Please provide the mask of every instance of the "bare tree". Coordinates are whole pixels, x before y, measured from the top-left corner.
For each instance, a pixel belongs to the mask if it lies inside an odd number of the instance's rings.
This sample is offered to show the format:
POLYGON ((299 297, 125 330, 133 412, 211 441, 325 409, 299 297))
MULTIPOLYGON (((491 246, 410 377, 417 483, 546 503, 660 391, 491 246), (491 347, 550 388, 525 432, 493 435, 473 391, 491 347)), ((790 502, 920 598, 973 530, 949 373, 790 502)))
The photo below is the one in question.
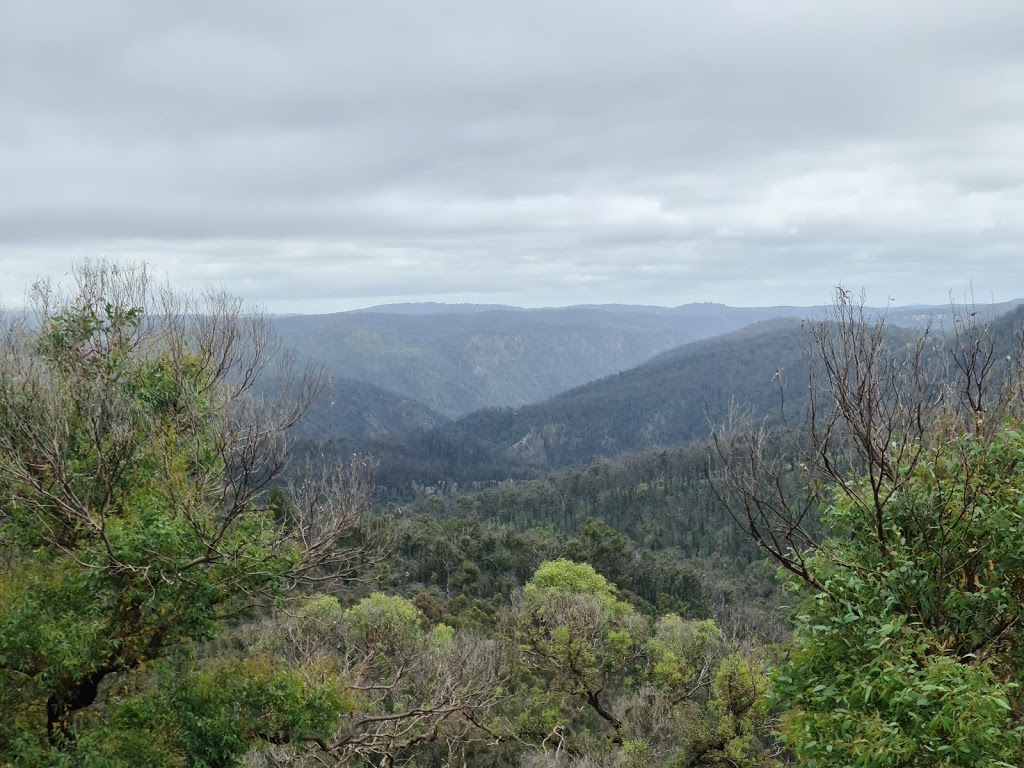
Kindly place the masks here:
MULTIPOLYGON (((402 621, 395 621, 394 611, 403 611, 403 600, 376 595, 367 601, 369 622, 356 622, 335 607, 322 612, 269 621, 255 635, 262 648, 272 642, 288 659, 307 668, 324 668, 326 663, 359 707, 340 719, 332 733, 294 734, 286 741, 268 744, 254 752, 250 760, 256 764, 345 766, 360 764, 392 767, 426 747, 448 754, 450 765, 470 747, 498 743, 505 738, 489 725, 505 696, 500 690, 509 673, 508 650, 498 642, 465 635, 439 636, 402 621)), ((331 598, 320 598, 321 602, 331 605, 331 598)))
POLYGON ((809 584, 823 588, 807 565, 807 556, 818 548, 822 533, 816 522, 819 510, 838 494, 871 513, 872 531, 866 532, 883 558, 890 548, 886 509, 920 462, 932 455, 942 435, 967 433, 985 438, 1001 427, 1004 419, 1020 413, 1024 358, 1024 339, 1018 331, 1013 339, 995 339, 991 322, 982 322, 976 307, 953 308, 953 332, 947 337, 930 326, 917 334, 888 327, 884 313, 875 313, 840 287, 830 316, 807 323, 807 408, 805 421, 795 423, 785 417, 786 372, 778 373, 782 427, 770 429, 748 410, 734 409, 728 420, 713 430, 713 455, 708 477, 720 502, 731 512, 738 523, 774 561, 809 584))

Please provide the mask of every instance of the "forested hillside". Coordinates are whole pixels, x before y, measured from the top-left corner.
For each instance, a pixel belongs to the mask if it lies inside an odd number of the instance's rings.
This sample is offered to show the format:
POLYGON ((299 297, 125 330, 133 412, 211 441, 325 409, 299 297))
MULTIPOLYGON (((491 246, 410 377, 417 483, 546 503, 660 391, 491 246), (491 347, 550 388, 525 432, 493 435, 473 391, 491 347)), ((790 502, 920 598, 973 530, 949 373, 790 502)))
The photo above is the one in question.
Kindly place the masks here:
POLYGON ((305 440, 330 440, 342 435, 351 438, 376 438, 430 429, 445 424, 448 420, 416 400, 398 395, 390 390, 353 379, 339 379, 331 377, 327 380, 310 406, 305 417, 295 427, 292 433, 305 440))
MULTIPOLYGON (((151 282, 144 268, 98 264, 79 269, 69 290, 41 282, 34 289, 38 323, 9 315, 0 329, 0 761, 19 768, 110 766, 398 766, 779 768, 786 765, 948 768, 1019 765, 1024 743, 1021 646, 1022 588, 1024 309, 985 324, 964 312, 947 338, 888 328, 842 293, 828 322, 776 322, 675 350, 648 364, 551 400, 529 418, 563 418, 584 452, 602 444, 615 456, 580 464, 571 452, 513 456, 495 426, 511 412, 493 411, 418 433, 421 445, 395 438, 417 470, 437 469, 437 480, 408 484, 415 499, 403 508, 382 501, 398 487, 376 486, 373 457, 294 451, 289 431, 309 410, 320 381, 316 368, 276 367, 268 319, 218 291, 184 298, 151 282), (676 446, 622 454, 628 424, 659 412, 682 414, 655 440, 676 446), (703 389, 707 414, 701 431, 687 399, 703 389), (433 439, 440 460, 431 466, 414 453, 433 439), (776 421, 780 380, 794 410, 776 421), (525 478, 477 485, 481 476, 513 471, 525 478), (635 408, 602 415, 618 399, 635 408), (261 373, 276 378, 266 391, 256 388, 261 373), (745 406, 723 421, 729 403, 745 406)), ((365 412, 366 433, 394 428, 365 412)), ((408 416, 429 423, 433 415, 412 405, 408 416)))
MULTIPOLYGON (((715 304, 691 304, 673 308, 609 305, 529 310, 488 305, 396 304, 334 315, 304 315, 275 318, 275 325, 287 344, 311 360, 322 363, 339 382, 333 400, 365 405, 384 426, 392 421, 382 410, 385 396, 372 390, 361 391, 356 381, 395 393, 405 405, 395 403, 398 412, 407 412, 413 401, 444 418, 455 418, 483 408, 524 406, 641 364, 655 356, 689 342, 723 334, 776 318, 810 318, 822 316, 823 307, 738 308, 715 304)), ((872 318, 884 313, 890 326, 922 327, 930 323, 951 328, 952 316, 950 306, 868 309, 872 318)), ((339 437, 389 433, 392 429, 372 429, 344 418, 334 418, 333 435, 339 437)), ((979 307, 981 314, 998 314, 1013 304, 979 307)))
POLYGON ((407 515, 371 507, 371 462, 357 459, 340 466, 308 462, 281 483, 288 458, 286 432, 305 410, 316 387, 316 370, 277 371, 279 398, 254 397, 257 375, 274 369, 266 319, 217 292, 182 299, 151 282, 145 270, 100 264, 81 267, 69 292, 42 282, 35 289, 38 325, 14 319, 3 327, 0 363, 0 454, 4 467, 0 530, 0 760, 16 766, 347 765, 516 765, 547 759, 551 749, 574 759, 616 760, 639 751, 645 760, 702 761, 742 755, 749 766, 771 765, 777 750, 767 707, 768 684, 756 628, 736 636, 711 619, 728 589, 707 589, 698 563, 685 563, 673 549, 643 547, 604 523, 558 532, 407 515), (608 575, 620 574, 622 589, 592 566, 575 561, 589 558, 608 575))
POLYGON ((736 329, 756 320, 775 316, 776 311, 803 312, 795 309, 736 309, 714 305, 698 305, 673 310, 639 307, 583 307, 537 310, 511 309, 415 314, 368 311, 322 316, 279 317, 275 323, 287 343, 325 366, 335 377, 364 381, 418 401, 433 410, 452 418, 488 406, 516 406, 539 400, 600 377, 635 366, 661 352, 687 342, 736 329))
MULTIPOLYGON (((541 402, 519 408, 485 409, 438 427, 361 440, 333 439, 327 449, 342 455, 354 452, 372 454, 381 461, 380 480, 385 494, 394 499, 409 499, 415 487, 455 483, 464 486, 532 477, 599 458, 683 445, 707 439, 712 426, 725 420, 731 412, 750 412, 770 426, 785 418, 800 420, 806 411, 808 390, 807 360, 813 343, 807 326, 796 320, 780 319, 757 324, 729 334, 681 346, 635 368, 590 383, 541 402)), ((998 359, 1010 354, 1024 309, 1018 308, 994 317, 990 330, 998 359)), ((922 352, 929 366, 952 366, 951 348, 955 341, 955 324, 950 320, 944 328, 933 327, 927 347, 922 352)), ((895 349, 911 350, 921 330, 886 325, 887 339, 895 349)), ((864 308, 866 319, 878 317, 873 310, 864 308)), ((972 310, 976 321, 985 311, 972 310)))
MULTIPOLYGON (((779 383, 798 382, 794 392, 803 392, 807 374, 803 356, 806 345, 799 321, 772 321, 738 333, 688 345, 663 354, 648 363, 583 386, 540 403, 521 408, 477 412, 454 423, 473 437, 493 441, 530 465, 547 469, 583 463, 598 456, 610 456, 652 448, 681 445, 708 436, 710 425, 724 419, 731 404, 749 406, 768 417, 779 408, 779 383)), ((797 394, 790 405, 798 409, 803 403, 797 394)))
MULTIPOLYGON (((799 320, 772 320, 728 335, 675 348, 640 366, 521 408, 484 409, 448 423, 417 402, 350 380, 339 380, 313 404, 310 418, 295 431, 307 451, 312 441, 327 441, 327 450, 341 456, 359 452, 373 455, 381 461, 380 482, 397 498, 407 498, 413 484, 487 482, 526 477, 551 469, 589 462, 593 458, 663 446, 681 445, 708 436, 709 417, 721 418, 732 398, 769 414, 778 402, 779 382, 793 380, 803 384, 803 345, 799 320)), ((793 406, 798 408, 803 387, 796 386, 793 406)))
POLYGON ((706 440, 712 424, 724 418, 731 407, 752 408, 770 422, 780 417, 780 385, 790 391, 786 409, 791 415, 800 413, 806 402, 806 334, 797 320, 775 320, 721 337, 686 345, 635 368, 583 386, 537 404, 515 409, 490 409, 477 412, 449 424, 396 437, 357 441, 335 440, 334 449, 340 452, 367 452, 380 458, 380 482, 396 498, 406 498, 414 485, 431 485, 441 482, 469 484, 527 477, 605 457, 706 440))
MULTIPOLYGON (((808 360, 812 345, 807 326, 796 320, 777 320, 751 325, 740 331, 673 349, 640 366, 565 392, 548 400, 516 409, 484 410, 464 417, 452 424, 473 438, 500 446, 513 458, 538 469, 552 469, 583 463, 600 456, 608 457, 660 447, 684 445, 707 437, 712 426, 727 420, 731 409, 750 410, 770 426, 783 419, 800 420, 806 411, 808 390, 808 360)), ((1019 308, 996 317, 991 328, 998 358, 1014 352, 1014 329, 1019 327, 1023 311, 1019 308)), ((948 365, 953 334, 936 327, 926 354, 934 365, 948 365)), ((887 341, 893 348, 909 348, 920 335, 917 329, 887 326, 887 341)))
POLYGON ((1024 0, 981 2, 760 1, 178 2, 0 0, 0 768, 1024 768, 1024 0))

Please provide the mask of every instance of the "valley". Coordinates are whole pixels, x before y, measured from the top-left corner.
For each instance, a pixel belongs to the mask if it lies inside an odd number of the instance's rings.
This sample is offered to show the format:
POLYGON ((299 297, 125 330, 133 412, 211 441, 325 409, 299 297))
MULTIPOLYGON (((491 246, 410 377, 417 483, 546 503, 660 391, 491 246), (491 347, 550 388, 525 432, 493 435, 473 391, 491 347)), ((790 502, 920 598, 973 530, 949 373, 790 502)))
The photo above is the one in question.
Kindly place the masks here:
POLYGON ((1020 702, 1017 688, 997 676, 1017 668, 1022 443, 1018 427, 1024 395, 1024 307, 871 309, 840 293, 833 308, 774 308, 594 306, 539 310, 486 306, 409 305, 326 316, 268 317, 216 293, 201 313, 169 313, 143 270, 85 266, 73 297, 41 295, 36 315, 6 314, 0 368, 0 456, 8 470, 0 516, 0 709, 17 715, 0 722, 0 747, 20 764, 129 765, 141 750, 153 765, 367 764, 535 766, 720 766, 782 768, 800 754, 855 754, 884 711, 886 732, 903 748, 929 754, 960 732, 943 713, 975 695, 985 702, 965 741, 982 756, 1012 754, 1020 732, 1006 727, 1020 702), (273 331, 298 353, 298 378, 274 364, 273 331), (938 607, 920 597, 921 584, 950 596, 938 607), (140 303, 108 301, 110 285, 140 303), (952 699, 930 695, 964 685, 952 699))

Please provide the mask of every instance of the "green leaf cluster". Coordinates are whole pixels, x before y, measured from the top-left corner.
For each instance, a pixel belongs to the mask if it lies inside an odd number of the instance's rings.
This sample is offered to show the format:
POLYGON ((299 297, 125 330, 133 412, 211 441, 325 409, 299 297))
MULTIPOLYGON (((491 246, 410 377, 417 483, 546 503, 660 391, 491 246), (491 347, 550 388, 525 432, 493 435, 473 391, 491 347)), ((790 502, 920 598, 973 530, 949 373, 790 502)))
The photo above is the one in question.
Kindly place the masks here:
POLYGON ((1024 436, 1008 427, 989 438, 976 434, 945 439, 902 477, 887 506, 881 542, 871 508, 852 495, 837 496, 825 516, 836 533, 808 562, 822 589, 795 586, 803 596, 795 614, 795 641, 775 679, 777 702, 790 710, 783 723, 784 736, 800 760, 811 766, 972 766, 1017 765, 1024 748, 1021 688, 1024 654, 1019 627, 1024 599, 1024 436))

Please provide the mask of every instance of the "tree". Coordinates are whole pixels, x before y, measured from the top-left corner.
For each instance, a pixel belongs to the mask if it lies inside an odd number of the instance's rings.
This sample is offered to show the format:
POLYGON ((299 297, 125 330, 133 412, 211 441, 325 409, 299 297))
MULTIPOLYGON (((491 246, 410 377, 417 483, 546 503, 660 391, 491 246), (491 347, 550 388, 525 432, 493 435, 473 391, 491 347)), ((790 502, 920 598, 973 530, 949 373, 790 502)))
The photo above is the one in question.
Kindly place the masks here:
MULTIPOLYGON (((541 739, 541 753, 558 762, 568 756, 571 765, 745 766, 749 768, 774 765, 771 747, 765 743, 767 716, 767 681, 761 661, 727 644, 713 620, 688 621, 670 613, 653 622, 617 597, 617 588, 588 565, 562 560, 542 563, 513 606, 513 629, 529 670, 546 681, 547 697, 534 695, 524 708, 528 722, 520 722, 534 740, 541 739), (550 732, 545 736, 536 732, 538 723, 550 732)), ((534 764, 544 764, 539 755, 534 764)))
POLYGON ((813 324, 809 414, 806 425, 776 433, 737 425, 716 434, 720 498, 754 539, 787 573, 798 596, 794 643, 776 676, 778 702, 788 709, 782 734, 803 764, 818 766, 953 766, 1018 765, 1024 741, 1020 680, 1024 669, 1019 630, 1024 604, 1022 437, 1018 428, 1021 387, 1021 335, 1011 326, 982 325, 975 312, 957 314, 952 340, 935 339, 929 331, 913 340, 895 335, 841 290, 831 320, 813 324))
POLYGON ((286 738, 273 739, 268 752, 272 765, 351 765, 360 762, 387 767, 416 756, 447 755, 449 763, 469 749, 493 743, 499 738, 488 726, 502 697, 501 687, 508 655, 498 642, 460 634, 444 624, 430 625, 411 600, 375 593, 344 610, 334 596, 322 595, 306 600, 296 612, 250 629, 246 642, 295 673, 316 675, 317 683, 311 690, 337 693, 345 706, 334 708, 334 719, 289 732, 286 738))
POLYGON ((1024 651, 1019 627, 1024 608, 1024 466, 1024 436, 1010 427, 987 439, 967 434, 942 441, 902 481, 899 493, 887 504, 884 531, 888 543, 884 552, 867 532, 875 521, 864 506, 840 495, 824 514, 833 535, 806 562, 821 587, 804 593, 797 609, 795 642, 777 679, 777 698, 793 708, 785 722, 785 735, 799 756, 810 765, 917 766, 972 766, 1019 765, 1024 744, 1019 683, 1024 666, 1024 651))
MULTIPOLYGON (((181 294, 153 281, 144 267, 94 263, 75 268, 69 290, 41 281, 32 290, 33 315, 5 314, 0 335, 0 707, 0 752, 26 765, 90 759, 84 750, 119 743, 113 732, 130 733, 126 711, 110 718, 120 695, 145 686, 154 665, 164 660, 183 663, 198 645, 217 637, 229 618, 282 596, 301 579, 325 574, 340 563, 355 567, 362 542, 345 545, 360 524, 370 490, 361 465, 319 479, 283 514, 265 501, 266 490, 280 477, 288 458, 287 429, 301 417, 322 381, 318 371, 298 371, 278 349, 267 317, 223 293, 181 294), (254 395, 254 385, 272 364, 286 394, 274 399, 254 395)), ((324 718, 323 703, 299 695, 290 718, 324 718)), ((243 674, 228 665, 215 674, 243 674)))

